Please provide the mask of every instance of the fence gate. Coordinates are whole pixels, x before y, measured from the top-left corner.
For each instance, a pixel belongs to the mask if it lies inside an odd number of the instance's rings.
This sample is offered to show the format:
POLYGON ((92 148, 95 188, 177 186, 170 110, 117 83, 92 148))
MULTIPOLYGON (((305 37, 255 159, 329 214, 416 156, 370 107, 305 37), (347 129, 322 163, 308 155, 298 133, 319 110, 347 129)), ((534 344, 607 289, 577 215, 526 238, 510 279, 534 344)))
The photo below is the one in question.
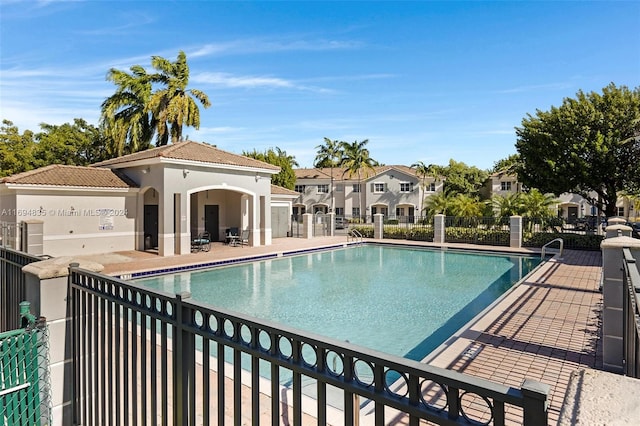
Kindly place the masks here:
POLYGON ((51 420, 48 348, 48 332, 44 318, 37 320, 30 315, 26 313, 29 323, 26 328, 0 333, 0 425, 49 425, 51 420))

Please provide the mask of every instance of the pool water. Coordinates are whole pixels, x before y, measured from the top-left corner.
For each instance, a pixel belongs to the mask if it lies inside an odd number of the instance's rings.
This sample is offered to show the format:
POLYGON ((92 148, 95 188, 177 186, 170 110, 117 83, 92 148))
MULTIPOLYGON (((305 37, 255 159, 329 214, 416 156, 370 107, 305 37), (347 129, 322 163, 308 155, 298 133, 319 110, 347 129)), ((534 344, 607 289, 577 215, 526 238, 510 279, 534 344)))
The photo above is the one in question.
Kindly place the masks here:
POLYGON ((218 307, 273 321, 384 352, 416 360, 421 360, 538 265, 541 259, 527 256, 482 254, 465 252, 366 245, 225 267, 141 279, 135 281, 150 288, 176 293, 188 290, 194 299, 218 307))

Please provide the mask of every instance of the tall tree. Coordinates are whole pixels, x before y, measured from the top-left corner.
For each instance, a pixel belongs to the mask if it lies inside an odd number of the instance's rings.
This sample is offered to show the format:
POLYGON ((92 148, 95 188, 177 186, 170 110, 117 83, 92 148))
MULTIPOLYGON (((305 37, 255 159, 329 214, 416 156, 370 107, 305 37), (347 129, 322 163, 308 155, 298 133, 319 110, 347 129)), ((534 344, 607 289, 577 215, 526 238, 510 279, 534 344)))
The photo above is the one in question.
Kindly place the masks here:
POLYGON ((99 128, 89 124, 85 120, 76 118, 73 123, 65 123, 61 125, 40 124, 41 131, 34 136, 37 142, 34 154, 35 165, 39 167, 53 164, 86 165, 110 158, 103 148, 105 144, 105 138, 99 128))
POLYGON ((344 174, 348 175, 351 179, 354 175, 358 177, 359 192, 358 193, 358 203, 361 216, 364 210, 362 207, 362 185, 361 185, 363 174, 367 177, 369 172, 374 172, 377 162, 370 157, 369 150, 365 147, 369 141, 366 139, 360 142, 354 141, 353 143, 341 142, 340 147, 343 153, 340 165, 345 168, 344 174))
POLYGON ((324 139, 324 144, 316 146, 317 152, 315 159, 314 167, 321 168, 330 167, 330 194, 331 202, 330 211, 334 212, 334 182, 333 171, 334 167, 338 166, 342 157, 341 142, 337 140, 332 140, 326 137, 324 139))
POLYGON ((294 156, 289 155, 283 150, 277 147, 274 149, 270 148, 264 152, 259 152, 254 149, 252 152, 243 152, 242 155, 268 163, 277 166, 281 168, 280 172, 272 176, 271 183, 275 185, 290 189, 294 189, 296 177, 293 168, 299 166, 294 156))
POLYGON ((111 68, 107 75, 107 79, 117 85, 116 92, 102 103, 101 126, 107 138, 106 150, 111 157, 115 157, 139 151, 148 149, 151 145, 157 124, 157 120, 148 108, 152 92, 152 86, 150 77, 144 68, 138 65, 134 65, 130 69, 131 73, 111 68))
POLYGON ((14 174, 30 170, 34 168, 34 152, 36 148, 33 132, 28 130, 20 135, 19 130, 11 121, 4 119, 0 128, 0 177, 8 176, 14 174))
POLYGON ((595 205, 608 216, 615 215, 618 192, 625 191, 632 193, 640 193, 640 87, 631 90, 624 86, 617 87, 612 83, 600 93, 579 91, 575 99, 565 98, 560 107, 553 107, 548 111, 537 110, 535 115, 528 114, 516 131, 517 138, 516 147, 520 157, 519 177, 526 186, 557 194, 571 192, 579 194, 595 205), (592 197, 591 192, 595 192, 598 197, 592 197))
POLYGON ((189 81, 189 69, 185 53, 180 50, 175 63, 159 56, 152 56, 151 66, 158 72, 150 77, 154 83, 160 83, 163 87, 155 91, 151 97, 148 106, 157 120, 156 126, 160 145, 167 144, 169 132, 172 144, 182 139, 183 126, 191 126, 198 130, 200 123, 200 112, 196 100, 207 109, 211 104, 208 97, 203 91, 195 89, 187 89, 189 81))

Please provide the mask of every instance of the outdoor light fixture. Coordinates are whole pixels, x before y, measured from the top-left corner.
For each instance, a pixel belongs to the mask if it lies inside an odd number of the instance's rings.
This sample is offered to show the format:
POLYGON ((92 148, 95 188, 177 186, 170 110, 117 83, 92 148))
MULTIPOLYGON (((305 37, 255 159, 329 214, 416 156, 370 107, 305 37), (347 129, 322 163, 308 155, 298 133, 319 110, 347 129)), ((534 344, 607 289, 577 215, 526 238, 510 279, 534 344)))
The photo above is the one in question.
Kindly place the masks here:
POLYGON ((190 171, 186 169, 183 169, 183 177, 186 178, 186 177, 189 173, 190 171))

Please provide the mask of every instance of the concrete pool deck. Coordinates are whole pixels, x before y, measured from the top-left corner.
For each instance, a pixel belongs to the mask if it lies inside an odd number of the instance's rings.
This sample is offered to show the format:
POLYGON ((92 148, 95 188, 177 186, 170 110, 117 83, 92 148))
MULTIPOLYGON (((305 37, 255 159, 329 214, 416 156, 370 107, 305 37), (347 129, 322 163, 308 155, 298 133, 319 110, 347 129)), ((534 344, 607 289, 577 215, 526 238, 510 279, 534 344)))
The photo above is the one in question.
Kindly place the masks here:
MULTIPOLYGON (((459 335, 446 342, 429 360, 430 364, 446 368, 509 386, 520 387, 525 378, 543 382, 551 387, 549 398, 549 424, 557 424, 572 373, 581 369, 602 369, 601 323, 602 295, 599 290, 602 260, 601 252, 578 251, 566 250, 562 259, 555 258, 542 266, 498 303, 494 305, 459 335)), ((115 275, 236 258, 347 244, 346 236, 313 238, 308 240, 293 238, 274 239, 272 246, 250 247, 237 247, 214 244, 211 251, 171 257, 160 257, 153 253, 125 252, 89 257, 105 266, 103 273, 115 275)), ((458 244, 445 244, 452 248, 530 253, 540 253, 529 249, 513 250, 506 247, 493 247, 458 244)), ((519 424, 520 414, 515 409, 507 412, 507 423, 519 424)), ((401 240, 384 240, 385 243, 415 244, 421 246, 438 246, 432 243, 412 242, 401 240)))

